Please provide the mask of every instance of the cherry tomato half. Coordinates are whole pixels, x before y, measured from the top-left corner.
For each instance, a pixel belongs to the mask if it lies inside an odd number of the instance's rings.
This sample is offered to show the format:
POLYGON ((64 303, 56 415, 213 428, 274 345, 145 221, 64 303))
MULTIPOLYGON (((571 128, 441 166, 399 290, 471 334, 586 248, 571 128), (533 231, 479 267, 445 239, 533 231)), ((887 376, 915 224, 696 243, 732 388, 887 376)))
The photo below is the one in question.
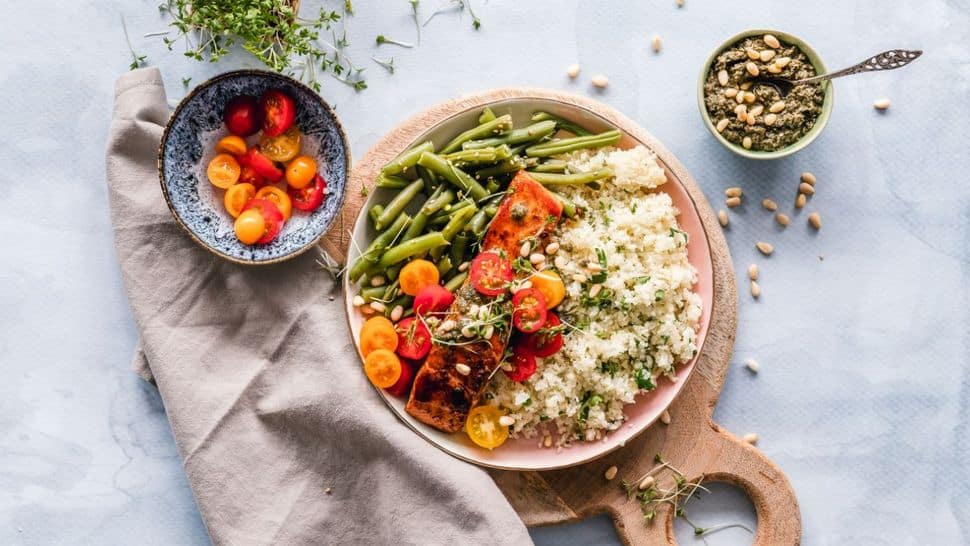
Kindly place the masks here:
POLYGON ((299 154, 301 144, 302 136, 297 127, 293 126, 282 134, 274 137, 264 135, 260 142, 260 148, 262 153, 267 157, 273 161, 280 162, 286 162, 291 160, 299 154))
POLYGON ((406 397, 410 392, 416 370, 417 370, 421 364, 402 358, 400 359, 401 373, 399 379, 393 386, 384 389, 390 394, 397 397, 406 397))
POLYGON ((287 167, 285 174, 288 185, 294 188, 301 189, 309 185, 317 171, 316 162, 311 158, 307 156, 299 156, 292 160, 287 167))
POLYGON ((414 300, 414 308, 417 315, 422 316, 428 313, 442 312, 448 309, 454 301, 454 295, 441 285, 435 284, 429 284, 420 289, 414 300))
POLYGON ((263 236, 266 231, 266 223, 261 213, 255 210, 243 211, 236 219, 234 223, 234 232, 241 243, 249 245, 254 244, 263 236))
POLYGON ((474 407, 470 412, 465 425, 466 433, 475 444, 487 449, 492 449, 500 446, 506 441, 509 435, 508 427, 500 425, 500 419, 504 414, 498 407, 487 405, 474 407))
POLYGON ((242 163, 251 167, 261 176, 274 183, 280 181, 283 176, 283 171, 276 167, 272 160, 262 154, 259 146, 254 146, 249 149, 241 160, 242 163))
POLYGON ((324 199, 326 187, 326 183, 318 173, 313 179, 313 183, 304 188, 300 189, 289 187, 287 191, 293 202, 293 207, 300 211, 309 212, 317 209, 322 203, 324 199))
POLYGON ((283 216, 284 221, 288 220, 291 216, 292 212, 292 201, 288 194, 283 190, 275 186, 265 186, 255 193, 255 198, 266 199, 276 204, 283 216))
POLYGON ((547 312, 545 298, 539 290, 530 287, 522 289, 515 293, 512 300, 513 305, 512 320, 515 327, 520 331, 526 333, 533 333, 538 331, 546 322, 547 312))
POLYGON ((561 321, 555 313, 547 312, 546 324, 535 333, 524 335, 519 342, 519 346, 536 357, 545 358, 557 353, 563 347, 563 338, 560 327, 561 321))
POLYGON ((254 185, 249 183, 237 183, 226 190, 224 198, 224 205, 228 213, 234 218, 239 217, 245 204, 256 196, 256 190, 254 185))
POLYGON ((216 153, 226 153, 235 156, 239 156, 245 154, 247 147, 245 140, 241 137, 236 135, 229 135, 219 140, 215 147, 216 153))
POLYGON ((241 169, 240 165, 232 155, 222 153, 215 156, 209 163, 207 167, 207 176, 210 182, 215 186, 221 189, 226 189, 233 185, 239 180, 241 173, 241 169))
MULTIPOLYGON (((239 180, 239 183, 245 183, 253 185, 256 188, 260 188, 266 185, 268 182, 266 178, 258 174, 252 167, 247 164, 242 164, 239 180)), ((245 157, 241 155, 241 159, 245 157)))
POLYGON ((535 372, 537 368, 536 357, 529 352, 517 347, 512 350, 513 352, 511 363, 514 369, 505 373, 509 379, 516 382, 523 382, 532 376, 535 372))
POLYGON ((227 105, 223 114, 223 119, 228 130, 235 135, 243 137, 249 136, 258 132, 262 124, 261 110, 255 97, 245 95, 241 95, 231 100, 227 105))
POLYGON ((508 284, 513 278, 512 263, 507 259, 502 257, 496 252, 489 251, 478 254, 471 263, 470 276, 471 282, 476 290, 483 295, 496 296, 506 291, 508 284))
POLYGON ((419 360, 425 357, 431 349, 432 342, 430 332, 423 322, 413 317, 408 317, 398 322, 395 326, 398 336, 397 354, 402 357, 415 360, 419 360))
POLYGON ((270 242, 277 236, 280 231, 284 221, 283 216, 278 207, 272 201, 257 198, 249 201, 243 208, 243 213, 250 210, 255 210, 261 214, 265 223, 263 235, 255 242, 258 244, 266 244, 270 242))
POLYGON ((262 128, 265 135, 271 137, 279 136, 285 132, 294 124, 296 112, 296 108, 294 100, 282 91, 278 90, 269 90, 261 96, 260 103, 261 109, 263 116, 262 128))

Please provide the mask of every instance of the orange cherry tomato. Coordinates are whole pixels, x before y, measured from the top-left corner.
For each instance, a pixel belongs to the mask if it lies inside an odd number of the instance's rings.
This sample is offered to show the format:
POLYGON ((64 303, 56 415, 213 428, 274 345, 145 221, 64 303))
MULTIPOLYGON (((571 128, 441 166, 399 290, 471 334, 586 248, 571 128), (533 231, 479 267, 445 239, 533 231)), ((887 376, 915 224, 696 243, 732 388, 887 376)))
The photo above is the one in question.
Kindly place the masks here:
POLYGON ((239 217, 245 204, 256 196, 256 190, 254 185, 247 183, 238 183, 227 189, 224 198, 224 204, 227 211, 231 216, 235 218, 239 217))
POLYGON ((245 140, 239 136, 233 135, 229 135, 219 140, 215 147, 215 151, 218 153, 226 153, 235 156, 239 156, 245 154, 247 150, 247 146, 245 140))
POLYGON ((210 162, 207 168, 207 176, 210 182, 215 186, 222 189, 227 189, 236 183, 239 179, 241 172, 241 167, 235 158, 229 154, 222 153, 215 156, 210 162))
POLYGON ((283 216, 284 221, 288 220, 291 216, 292 212, 292 200, 286 192, 275 186, 265 186, 255 193, 255 197, 271 201, 276 204, 283 216))
POLYGON ((306 187, 313 179, 317 171, 317 167, 315 161, 311 158, 307 156, 299 156, 292 160, 287 167, 285 175, 288 184, 295 189, 301 189, 306 187))
POLYGON ((264 234, 266 227, 266 223, 261 212, 251 209, 242 212, 237 218, 234 224, 235 233, 240 242, 248 245, 255 244, 264 234))
POLYGON ((493 449, 502 445, 507 439, 509 435, 508 427, 501 425, 500 420, 504 413, 498 407, 488 405, 474 407, 470 412, 466 421, 465 428, 467 434, 474 443, 486 449, 493 449))
POLYGON ((366 357, 375 350, 384 349, 388 350, 392 352, 396 350, 399 341, 397 332, 392 322, 383 316, 376 316, 369 319, 365 323, 361 330, 360 337, 360 345, 361 353, 366 357))
POLYGON ((281 135, 274 137, 264 135, 260 142, 260 149, 263 155, 276 162, 287 162, 299 155, 302 136, 297 126, 293 126, 281 135))
POLYGON ((437 267, 432 262, 421 259, 416 259, 406 264, 400 271, 399 276, 400 288, 403 293, 408 295, 415 296, 427 285, 435 285, 439 283, 440 277, 437 267))
POLYGON ((561 303, 565 296, 565 286, 561 278, 555 271, 549 270, 543 270, 532 275, 529 279, 533 287, 537 289, 544 296, 547 309, 552 309, 561 303))
POLYGON ((365 373, 370 381, 377 387, 382 389, 391 387, 395 385, 400 377, 402 372, 402 368, 400 360, 397 355, 390 350, 386 349, 376 349, 369 354, 365 359, 364 365, 365 373))

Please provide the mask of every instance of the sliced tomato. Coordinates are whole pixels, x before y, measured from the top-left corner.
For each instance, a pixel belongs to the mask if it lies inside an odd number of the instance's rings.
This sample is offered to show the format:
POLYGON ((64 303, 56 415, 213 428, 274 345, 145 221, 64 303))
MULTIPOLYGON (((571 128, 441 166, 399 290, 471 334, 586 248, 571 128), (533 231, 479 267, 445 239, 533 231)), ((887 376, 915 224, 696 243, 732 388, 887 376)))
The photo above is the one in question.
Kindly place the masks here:
POLYGON ((546 323, 539 331, 534 333, 523 335, 518 344, 521 348, 537 357, 544 358, 548 357, 558 352, 563 347, 563 338, 561 330, 561 321, 555 313, 547 312, 546 323))
POLYGON ((425 357, 431 349, 432 342, 430 332, 423 322, 414 317, 408 317, 398 322, 395 326, 399 339, 397 349, 398 355, 404 358, 415 360, 419 360, 425 357))
POLYGON ((384 390, 390 394, 397 397, 406 397, 410 392, 416 370, 420 367, 420 363, 414 362, 404 358, 400 358, 401 374, 397 382, 384 390))
POLYGON ((509 433, 508 426, 501 426, 501 417, 505 415, 500 409, 494 406, 487 405, 474 407, 469 413, 465 426, 465 430, 471 440, 479 446, 489 449, 493 449, 500 446, 508 439, 509 433))
POLYGON ((264 135, 271 137, 279 136, 289 129, 294 124, 296 112, 296 108, 294 100, 283 91, 274 89, 264 93, 260 100, 260 104, 263 117, 263 123, 262 123, 264 135))
POLYGON ((511 362, 513 370, 505 372, 509 379, 516 382, 522 382, 529 378, 535 373, 537 366, 536 357, 529 352, 518 347, 514 347, 511 362))
POLYGON ((415 297, 414 304, 415 313, 420 316, 430 313, 441 312, 446 310, 450 307, 454 300, 454 295, 441 285, 435 284, 429 284, 420 289, 415 297))
POLYGON ((536 332, 545 325, 547 316, 547 310, 544 296, 537 288, 529 288, 522 289, 515 293, 512 300, 513 305, 512 320, 515 328, 524 333, 532 333, 536 332))
POLYGON ((223 118, 227 128, 233 134, 244 137, 249 136, 258 132, 262 124, 261 110, 255 97, 245 95, 241 95, 231 100, 224 109, 223 118))
POLYGON ((324 199, 326 187, 326 183, 322 177, 317 173, 310 185, 301 189, 297 189, 290 186, 287 191, 293 202, 293 207, 299 210, 307 212, 315 210, 321 205, 324 199))
MULTIPOLYGON (((252 167, 247 164, 241 164, 241 169, 238 183, 245 183, 253 185, 256 189, 263 187, 268 183, 267 179, 256 172, 252 167)), ((241 159, 246 156, 240 156, 241 159)))
POLYGON ((274 186, 267 186, 260 189, 256 193, 254 197, 269 200, 276 204, 283 216, 285 221, 291 217, 292 211, 292 201, 286 192, 278 187, 274 186))
POLYGON ((509 283, 513 278, 513 274, 511 262, 496 252, 489 251, 478 254, 471 263, 470 278, 475 289, 483 295, 496 296, 506 291, 509 283))
POLYGON ((256 198, 251 200, 243 207, 242 212, 249 210, 256 210, 262 215, 265 222, 264 233, 256 242, 256 244, 266 244, 272 241, 277 236, 281 229, 284 222, 283 216, 276 204, 269 200, 256 198))
POLYGON ((259 146, 252 146, 246 153, 241 162, 250 167, 257 173, 271 182, 275 183, 281 180, 284 174, 282 170, 276 167, 272 160, 261 153, 259 146))
POLYGON ((294 126, 289 129, 279 136, 273 137, 264 135, 260 142, 260 148, 262 153, 273 161, 280 162, 286 162, 291 160, 299 154, 301 144, 302 136, 298 129, 294 126))
POLYGON ((253 184, 246 183, 240 183, 234 185, 227 189, 224 198, 224 205, 228 213, 235 218, 240 215, 245 204, 256 196, 256 190, 253 184))

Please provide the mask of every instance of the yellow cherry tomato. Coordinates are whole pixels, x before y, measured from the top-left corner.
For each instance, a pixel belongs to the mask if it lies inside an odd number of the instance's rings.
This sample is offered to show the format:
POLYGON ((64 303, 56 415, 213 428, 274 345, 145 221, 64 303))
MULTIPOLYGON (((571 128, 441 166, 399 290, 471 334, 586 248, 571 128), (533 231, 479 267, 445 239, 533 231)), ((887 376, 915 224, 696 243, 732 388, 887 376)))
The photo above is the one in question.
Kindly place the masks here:
POLYGON ((484 448, 493 449, 500 446, 508 439, 509 433, 508 427, 500 424, 500 418, 505 415, 503 411, 494 406, 488 405, 476 406, 471 410, 465 424, 466 433, 474 443, 484 448))
POLYGON ((243 207, 247 202, 256 196, 255 185, 247 183, 238 183, 227 189, 224 198, 224 205, 228 213, 235 218, 240 215, 243 207))
POLYGON ((557 306, 563 301, 565 294, 565 286, 561 278, 555 271, 549 270, 543 270, 532 275, 529 279, 534 287, 543 295, 546 302, 547 309, 551 309, 557 306))
POLYGON ((312 181, 317 171, 317 167, 315 161, 311 158, 307 156, 299 156, 292 160, 287 167, 285 175, 288 184, 295 189, 303 189, 312 181))
POLYGON ((260 142, 260 149, 261 153, 273 161, 282 162, 286 162, 291 160, 299 154, 301 144, 302 136, 297 127, 295 125, 279 136, 272 137, 264 135, 260 142))
POLYGON ((229 154, 222 153, 215 156, 208 165, 207 170, 207 176, 210 182, 215 186, 222 189, 227 189, 236 183, 239 179, 241 171, 241 167, 235 158, 229 154))
POLYGON ((286 192, 275 186, 265 186, 255 193, 255 197, 269 200, 276 204, 283 216, 284 221, 288 220, 292 213, 292 200, 286 192))
POLYGON ((234 156, 239 156, 245 154, 247 150, 247 146, 245 141, 242 137, 234 135, 229 135, 219 140, 215 147, 215 152, 230 154, 234 156))
POLYGON ((393 323, 388 319, 382 316, 376 316, 367 320, 362 327, 360 334, 360 346, 361 352, 366 358, 372 352, 379 349, 386 349, 394 352, 397 348, 399 339, 393 323))
POLYGON ((368 378, 376 387, 384 389, 393 386, 401 376, 402 370, 401 362, 395 353, 387 349, 376 349, 369 354, 365 359, 364 365, 365 373, 368 378))
POLYGON ((241 213, 235 221, 234 225, 235 233, 240 242, 249 245, 254 244, 264 235, 266 228, 265 221, 262 214, 254 208, 241 213))
POLYGON ((421 259, 415 259, 408 263, 400 270, 399 277, 400 288, 403 293, 408 295, 415 296, 427 285, 438 284, 440 279, 440 275, 437 266, 429 261, 421 259))

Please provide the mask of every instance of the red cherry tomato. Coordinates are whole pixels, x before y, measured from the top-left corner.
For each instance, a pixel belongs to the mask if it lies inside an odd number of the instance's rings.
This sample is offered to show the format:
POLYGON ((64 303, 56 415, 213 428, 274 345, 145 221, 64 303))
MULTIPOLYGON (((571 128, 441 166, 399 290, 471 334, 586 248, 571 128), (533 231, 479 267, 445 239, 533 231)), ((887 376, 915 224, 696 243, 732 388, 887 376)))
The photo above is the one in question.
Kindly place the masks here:
POLYGON ((496 296, 506 291, 508 283, 513 279, 512 263, 507 259, 502 257, 496 252, 489 251, 480 253, 472 261, 470 272, 470 279, 475 289, 483 295, 496 296))
POLYGON ((432 342, 430 333, 424 323, 414 317, 408 317, 400 321, 394 326, 398 334, 398 343, 396 351, 400 357, 415 360, 419 360, 425 357, 431 349, 432 342))
POLYGON ((250 167, 257 173, 271 182, 275 183, 281 180, 284 174, 282 170, 276 167, 273 161, 261 153, 259 146, 252 146, 242 158, 241 163, 250 167))
POLYGON ((558 327, 562 324, 556 313, 548 312, 545 325, 538 331, 534 333, 524 335, 519 342, 519 346, 537 357, 544 358, 548 357, 558 352, 563 347, 563 337, 558 327))
POLYGON ((513 381, 518 382, 524 381, 530 377, 535 373, 537 366, 536 357, 527 351, 522 350, 514 347, 511 362, 513 370, 505 372, 508 378, 513 381))
POLYGON ((265 136, 272 137, 279 136, 293 126, 295 120, 296 108, 294 100, 282 91, 278 90, 269 90, 261 96, 260 103, 261 109, 263 116, 262 128, 265 136))
POLYGON ((315 210, 321 205, 324 199, 326 187, 326 182, 318 173, 309 185, 303 188, 299 189, 289 186, 287 191, 292 200, 292 204, 295 209, 307 212, 315 210))
POLYGON ((256 172, 252 167, 247 164, 242 164, 240 161, 241 165, 239 183, 245 183, 252 184, 254 188, 258 189, 264 186, 268 183, 267 179, 256 172))
POLYGON ((454 295, 441 285, 435 284, 429 284, 420 289, 415 297, 414 304, 415 314, 422 316, 428 313, 442 312, 448 309, 454 301, 454 295))
POLYGON ((252 199, 243 207, 242 212, 249 210, 254 209, 261 213, 265 221, 265 231, 262 237, 255 242, 258 244, 266 244, 272 241, 277 236, 281 229, 284 222, 283 215, 275 203, 266 199, 252 199))
POLYGON ((231 100, 224 109, 223 116, 224 123, 229 131, 236 135, 244 137, 249 136, 258 132, 262 124, 261 110, 257 101, 254 97, 246 95, 241 95, 231 100))
POLYGON ((420 367, 420 363, 415 362, 402 358, 400 360, 401 370, 401 374, 397 382, 392 386, 385 389, 385 391, 394 396, 399 397, 404 397, 408 395, 410 391, 416 370, 420 367))
POLYGON ((520 331, 524 333, 532 333, 536 332, 546 323, 547 313, 545 299, 541 292, 534 288, 527 288, 517 291, 512 300, 513 305, 512 320, 515 327, 520 331))

